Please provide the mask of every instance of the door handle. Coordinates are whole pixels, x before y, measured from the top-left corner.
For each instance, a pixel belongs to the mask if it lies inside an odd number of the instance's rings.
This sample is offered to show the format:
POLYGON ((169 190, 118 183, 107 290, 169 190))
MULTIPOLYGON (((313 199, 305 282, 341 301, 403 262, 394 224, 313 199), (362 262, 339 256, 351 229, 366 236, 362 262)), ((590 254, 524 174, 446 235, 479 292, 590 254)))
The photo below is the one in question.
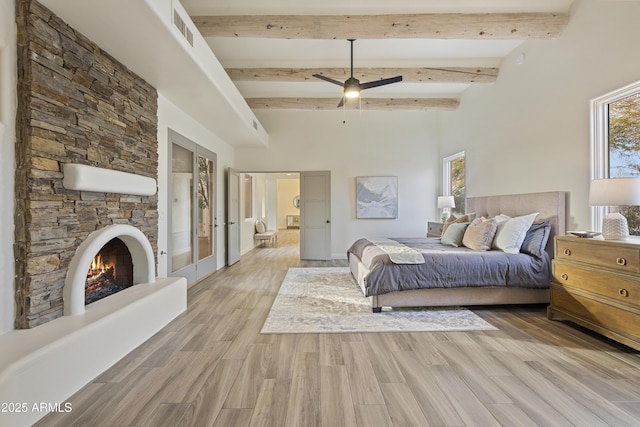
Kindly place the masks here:
POLYGON ((231 222, 228 224, 233 225, 235 224, 235 222, 231 222))

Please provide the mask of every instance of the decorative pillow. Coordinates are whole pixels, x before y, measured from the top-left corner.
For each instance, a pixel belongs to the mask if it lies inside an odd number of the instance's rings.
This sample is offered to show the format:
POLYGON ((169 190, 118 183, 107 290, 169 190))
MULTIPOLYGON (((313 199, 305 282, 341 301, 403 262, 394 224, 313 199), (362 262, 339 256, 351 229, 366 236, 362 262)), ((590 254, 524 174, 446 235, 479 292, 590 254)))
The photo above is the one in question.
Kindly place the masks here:
POLYGON ((530 214, 508 219, 495 234, 494 247, 507 253, 515 254, 520 252, 521 247, 528 229, 529 229, 538 214, 537 212, 530 214))
POLYGON ((452 215, 443 226, 443 228, 442 235, 446 231, 449 226, 455 223, 467 223, 471 221, 471 219, 469 219, 468 215, 463 215, 459 217, 454 217, 456 216, 452 215), (450 220, 453 216, 454 219, 450 221, 450 220))
POLYGON ((507 215, 503 214, 499 214, 494 217, 493 217, 496 221, 497 222, 496 235, 492 244, 492 249, 499 249, 497 245, 496 246, 496 242, 495 238, 501 231, 503 227, 506 223, 511 217, 507 215))
POLYGON ((548 221, 532 224, 525 236, 525 238, 521 247, 520 252, 541 258, 542 258, 544 253, 549 236, 551 227, 548 221))
POLYGON ((255 226, 257 234, 258 233, 265 233, 267 228, 265 223, 262 221, 260 220, 256 222, 256 226, 255 226))
POLYGON ((483 220, 480 218, 476 218, 468 226, 463 237, 463 245, 474 250, 489 250, 495 234, 497 226, 497 223, 495 219, 487 219, 483 220))
POLYGON ((442 234, 444 234, 444 233, 449 226, 457 220, 457 217, 453 214, 451 214, 444 223, 443 226, 442 230, 442 234))
POLYGON ((462 246, 462 240, 469 223, 452 223, 442 235, 441 240, 441 244, 453 246, 458 247, 462 246))

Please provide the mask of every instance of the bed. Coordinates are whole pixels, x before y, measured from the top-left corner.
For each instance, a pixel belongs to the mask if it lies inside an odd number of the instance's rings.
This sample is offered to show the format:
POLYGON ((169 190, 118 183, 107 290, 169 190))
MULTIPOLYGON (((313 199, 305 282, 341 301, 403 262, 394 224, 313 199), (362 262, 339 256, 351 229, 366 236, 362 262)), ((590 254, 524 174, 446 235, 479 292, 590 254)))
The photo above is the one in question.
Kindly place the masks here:
POLYGON ((467 248, 455 248, 442 245, 438 238, 399 238, 391 240, 421 254, 425 261, 419 265, 414 264, 397 264, 390 261, 388 253, 380 252, 378 245, 382 246, 388 239, 359 239, 347 251, 349 266, 353 276, 367 296, 371 297, 372 311, 379 312, 386 307, 456 306, 548 303, 554 235, 565 235, 567 192, 544 192, 535 193, 466 198, 467 212, 474 212, 477 217, 494 217, 500 214, 517 217, 537 212, 536 222, 548 222, 549 235, 543 254, 537 258, 527 254, 508 254, 498 250, 474 251, 467 248), (364 248, 371 245, 373 240, 378 242, 374 254, 364 252, 364 248), (487 270, 487 264, 498 264, 498 272, 487 270), (419 267, 424 273, 416 272, 419 267))

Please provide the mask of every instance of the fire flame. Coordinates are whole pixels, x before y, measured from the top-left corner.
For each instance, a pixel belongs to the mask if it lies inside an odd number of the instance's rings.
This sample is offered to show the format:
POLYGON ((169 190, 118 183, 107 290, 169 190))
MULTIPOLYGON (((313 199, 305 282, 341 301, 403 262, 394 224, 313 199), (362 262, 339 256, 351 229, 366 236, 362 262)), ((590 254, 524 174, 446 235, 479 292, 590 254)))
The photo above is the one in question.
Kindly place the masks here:
POLYGON ((115 268, 115 262, 109 262, 105 263, 100 253, 93 258, 89 271, 87 275, 87 279, 97 277, 101 274, 104 273, 110 269, 114 269, 113 270, 114 277, 116 275, 115 268))

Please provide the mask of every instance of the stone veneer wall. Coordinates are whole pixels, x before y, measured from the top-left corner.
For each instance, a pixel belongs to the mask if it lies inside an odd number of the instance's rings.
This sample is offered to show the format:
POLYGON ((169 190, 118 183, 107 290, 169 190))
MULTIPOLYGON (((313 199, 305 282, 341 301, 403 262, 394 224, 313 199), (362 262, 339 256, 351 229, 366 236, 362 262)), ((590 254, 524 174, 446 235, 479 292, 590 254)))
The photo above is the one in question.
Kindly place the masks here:
POLYGON ((35 0, 17 0, 18 56, 18 110, 17 114, 15 243, 16 273, 15 285, 16 313, 15 325, 17 329, 34 327, 61 316, 63 312, 62 291, 69 263, 80 243, 93 231, 111 224, 129 224, 137 227, 148 237, 155 252, 157 247, 157 195, 147 197, 119 194, 72 191, 62 187, 62 167, 64 163, 78 163, 137 174, 157 179, 158 162, 157 123, 157 93, 155 89, 35 0))

